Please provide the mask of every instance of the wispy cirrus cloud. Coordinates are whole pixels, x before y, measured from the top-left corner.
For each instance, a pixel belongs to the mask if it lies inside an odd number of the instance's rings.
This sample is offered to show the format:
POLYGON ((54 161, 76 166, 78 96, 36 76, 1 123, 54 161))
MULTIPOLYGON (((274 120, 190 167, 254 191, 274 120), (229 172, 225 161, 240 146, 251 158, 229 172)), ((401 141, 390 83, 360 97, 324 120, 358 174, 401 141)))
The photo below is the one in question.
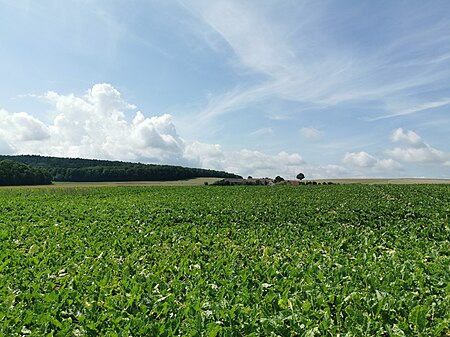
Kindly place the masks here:
POLYGON ((250 133, 249 135, 253 137, 259 137, 264 136, 273 135, 274 133, 273 129, 269 127, 263 127, 265 128, 261 128, 250 133))
POLYGON ((376 121, 391 118, 403 116, 415 113, 429 110, 446 106, 450 105, 450 98, 446 98, 436 101, 431 101, 422 103, 415 106, 412 106, 404 109, 400 109, 392 113, 372 118, 367 118, 368 121, 376 121))
POLYGON ((317 140, 321 138, 323 136, 323 132, 313 127, 302 127, 300 130, 300 135, 306 139, 311 140, 317 140))
POLYGON ((318 6, 315 2, 305 1, 295 7, 294 13, 283 22, 276 19, 276 13, 284 8, 282 4, 266 2, 257 5, 234 1, 193 1, 188 6, 209 30, 221 38, 228 46, 237 71, 250 71, 264 76, 259 80, 250 80, 245 84, 212 97, 200 116, 209 118, 241 109, 246 106, 272 98, 298 102, 313 106, 330 106, 365 101, 378 101, 380 106, 390 107, 386 114, 370 119, 373 121, 396 116, 402 116, 449 104, 448 98, 431 99, 427 97, 420 97, 410 104, 410 92, 422 93, 423 87, 436 84, 441 86, 450 74, 449 44, 442 43, 450 39, 450 25, 445 22, 445 16, 432 6, 422 6, 422 12, 392 4, 391 13, 382 18, 387 22, 385 31, 378 25, 370 26, 375 30, 368 33, 381 36, 371 47, 364 46, 365 41, 340 41, 342 34, 357 34, 358 29, 368 29, 366 23, 359 19, 371 8, 362 5, 353 10, 351 17, 336 17, 332 7, 325 4, 318 6), (424 24, 424 18, 435 17, 441 19, 431 24, 424 24), (395 20, 401 21, 401 28, 389 24, 395 20), (292 30, 294 20, 301 23, 292 30))

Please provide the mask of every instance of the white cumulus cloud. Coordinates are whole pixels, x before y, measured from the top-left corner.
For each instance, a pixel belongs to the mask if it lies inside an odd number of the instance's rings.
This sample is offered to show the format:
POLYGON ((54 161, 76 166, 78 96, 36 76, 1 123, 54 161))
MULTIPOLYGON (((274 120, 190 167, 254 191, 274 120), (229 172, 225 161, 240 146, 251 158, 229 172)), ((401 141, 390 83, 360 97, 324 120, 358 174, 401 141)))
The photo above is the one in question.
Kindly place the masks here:
POLYGON ((397 175, 396 173, 403 170, 401 164, 396 161, 392 159, 380 159, 364 151, 359 152, 347 152, 343 159, 343 163, 353 172, 358 176, 365 177, 376 175, 381 173, 385 174, 390 172, 391 175, 397 175))
POLYGON ((411 130, 405 131, 401 128, 394 130, 391 136, 391 140, 396 143, 400 143, 404 146, 387 150, 386 153, 393 159, 402 162, 413 163, 446 164, 450 161, 450 153, 439 150, 426 143, 418 134, 411 130))
POLYGON ((212 144, 204 143, 197 141, 195 141, 190 144, 186 145, 184 154, 185 158, 195 165, 196 164, 202 167, 221 170, 224 170, 226 166, 225 160, 226 161, 224 152, 219 144, 212 144))
POLYGON ((280 175, 286 178, 292 178, 296 176, 304 163, 303 159, 299 154, 295 153, 290 154, 286 152, 281 152, 275 155, 266 154, 258 151, 253 151, 245 149, 236 152, 227 154, 227 167, 230 172, 242 172, 243 176, 251 175, 255 177, 273 177, 280 175))
POLYGON ((416 147, 423 147, 424 145, 422 138, 416 133, 414 131, 410 130, 409 129, 406 133, 402 128, 397 128, 399 129, 394 130, 391 135, 391 140, 394 142, 398 143, 402 143, 416 147))
POLYGON ((392 132, 390 138, 393 143, 400 144, 396 148, 384 150, 384 153, 388 158, 381 159, 364 151, 358 152, 347 152, 343 159, 344 165, 357 175, 362 176, 371 176, 379 174, 385 175, 396 176, 404 170, 404 164, 410 163, 421 164, 430 164, 450 166, 450 153, 442 151, 432 147, 424 141, 422 137, 415 132, 411 130, 406 131, 399 127, 392 132))
POLYGON ((25 112, 10 113, 2 109, 0 111, 0 138, 6 143, 10 144, 17 141, 36 141, 45 139, 49 137, 49 131, 46 125, 36 118, 25 112))
POLYGON ((137 108, 126 102, 121 96, 120 92, 108 83, 95 84, 83 96, 77 96, 73 94, 63 95, 50 91, 44 97, 54 108, 57 117, 48 125, 26 113, 10 113, 1 109, 1 125, 0 138, 3 143, 2 147, 11 148, 17 153, 30 153, 47 155, 145 161, 154 162, 174 163, 183 157, 184 144, 178 134, 169 115, 146 117, 140 112, 136 112, 132 122, 127 121, 125 111, 137 108))
POLYGON ((245 149, 238 151, 224 151, 220 145, 216 144, 207 144, 196 141, 186 146, 185 157, 193 162, 197 162, 200 166, 237 173, 246 176, 251 175, 255 177, 273 177, 280 175, 286 178, 293 178, 299 173, 302 166, 305 162, 299 154, 283 152, 273 155, 251 150, 245 149))
POLYGON ((360 167, 370 167, 374 166, 377 162, 377 159, 373 156, 367 153, 367 152, 362 151, 357 153, 349 152, 346 153, 343 160, 346 164, 355 166, 360 167))
POLYGON ((408 148, 400 148, 398 147, 387 151, 387 154, 394 159, 400 161, 412 163, 440 163, 442 164, 449 160, 450 160, 450 154, 433 148, 429 146, 424 146, 426 147, 416 148, 412 147, 408 148))
POLYGON ((352 172, 347 168, 343 166, 334 164, 327 164, 329 165, 309 166, 305 166, 302 172, 304 173, 307 179, 327 179, 338 178, 353 177, 352 172))

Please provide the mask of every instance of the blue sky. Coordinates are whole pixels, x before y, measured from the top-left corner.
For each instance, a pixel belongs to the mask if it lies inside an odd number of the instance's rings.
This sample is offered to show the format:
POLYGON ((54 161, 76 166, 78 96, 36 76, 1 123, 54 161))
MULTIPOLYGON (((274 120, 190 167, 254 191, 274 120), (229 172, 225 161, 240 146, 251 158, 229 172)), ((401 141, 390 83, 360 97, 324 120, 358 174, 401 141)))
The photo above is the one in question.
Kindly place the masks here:
POLYGON ((243 175, 294 178, 298 172, 304 172, 307 178, 364 177, 450 177, 450 1, 288 1, 176 1, 0 0, 0 153, 50 155, 175 164, 231 171, 243 175))

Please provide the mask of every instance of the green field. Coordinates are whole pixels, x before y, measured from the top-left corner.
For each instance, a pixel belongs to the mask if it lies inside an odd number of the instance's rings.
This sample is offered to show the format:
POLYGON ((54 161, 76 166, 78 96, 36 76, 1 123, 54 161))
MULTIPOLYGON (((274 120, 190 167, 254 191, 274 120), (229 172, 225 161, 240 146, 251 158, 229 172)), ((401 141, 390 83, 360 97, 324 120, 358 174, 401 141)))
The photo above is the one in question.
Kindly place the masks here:
POLYGON ((450 336, 450 185, 331 185, 327 186, 223 187, 203 186, 101 187, 42 189, 0 189, 0 336, 349 336, 450 336))

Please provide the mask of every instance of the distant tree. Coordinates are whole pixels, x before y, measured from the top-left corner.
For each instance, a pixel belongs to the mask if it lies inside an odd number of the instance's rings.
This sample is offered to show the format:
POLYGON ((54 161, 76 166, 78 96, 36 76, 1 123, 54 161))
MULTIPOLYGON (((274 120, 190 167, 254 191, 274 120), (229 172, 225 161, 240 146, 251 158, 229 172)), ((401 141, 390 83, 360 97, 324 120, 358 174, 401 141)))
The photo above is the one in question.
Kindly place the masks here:
POLYGON ((277 176, 274 180, 275 183, 278 183, 284 181, 284 178, 280 177, 282 176, 277 176))
POLYGON ((253 177, 252 176, 248 176, 247 180, 248 179, 253 179, 253 177))
POLYGON ((306 177, 305 176, 303 173, 299 173, 296 177, 297 179, 302 180, 306 177))

